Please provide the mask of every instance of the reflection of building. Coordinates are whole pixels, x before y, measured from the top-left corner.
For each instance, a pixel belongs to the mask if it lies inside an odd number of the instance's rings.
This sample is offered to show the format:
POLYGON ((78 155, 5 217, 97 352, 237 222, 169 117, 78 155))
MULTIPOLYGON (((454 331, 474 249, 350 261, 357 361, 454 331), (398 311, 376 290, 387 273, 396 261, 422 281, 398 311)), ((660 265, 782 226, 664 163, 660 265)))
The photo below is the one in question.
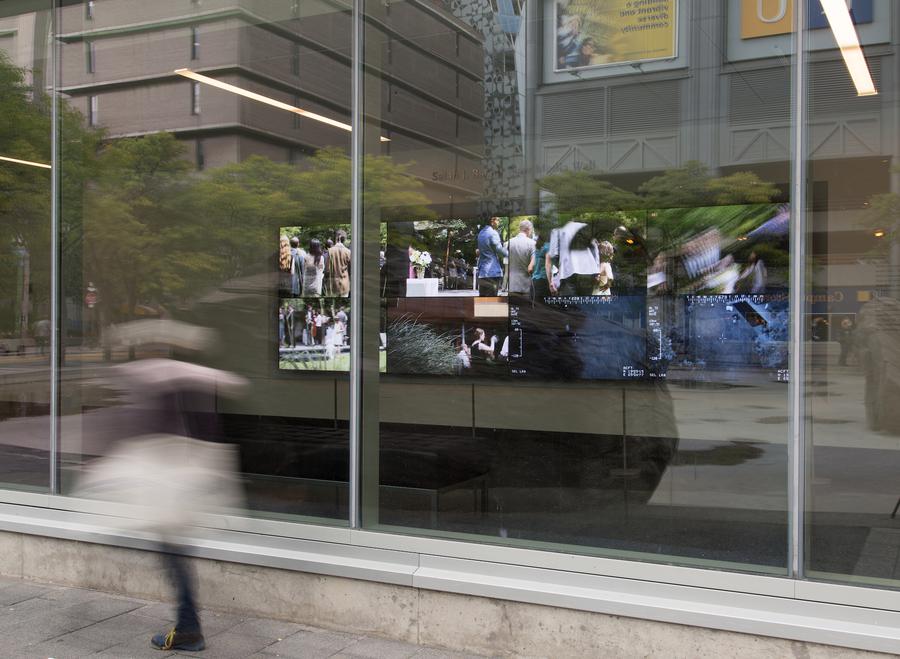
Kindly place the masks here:
MULTIPOLYGON (((26 70, 26 82, 40 88, 43 84, 47 63, 47 49, 49 42, 48 36, 50 27, 49 11, 34 11, 7 17, 0 12, 0 52, 5 53, 13 65, 26 70)), ((49 9, 49 3, 47 3, 45 9, 49 9)))
MULTIPOLYGON (((789 192, 792 141, 791 66, 783 54, 791 50, 790 22, 777 29, 767 22, 754 27, 740 9, 756 3, 728 2, 678 2, 680 44, 689 43, 686 27, 702 23, 707 33, 727 35, 725 47, 719 50, 710 42, 687 52, 682 44, 675 58, 555 73, 545 60, 552 57, 553 32, 546 27, 551 13, 545 13, 542 83, 535 98, 535 143, 528 156, 536 178, 573 171, 595 171, 604 179, 631 190, 647 179, 695 160, 704 163, 716 176, 749 171, 789 192)), ((881 95, 859 98, 822 16, 811 22, 807 97, 809 114, 814 123, 809 140, 813 252, 817 259, 816 286, 842 285, 870 289, 877 265, 860 265, 861 258, 870 260, 877 241, 862 219, 871 196, 898 185, 890 173, 896 136, 896 102, 889 90, 896 86, 892 51, 884 47, 891 42, 890 3, 875 3, 875 21, 865 22, 874 5, 858 3, 860 40, 868 47, 866 61, 881 95), (849 167, 853 176, 835 176, 835 172, 849 167)))
POLYGON ((524 10, 521 0, 500 0, 496 3, 476 3, 457 0, 451 3, 453 13, 468 24, 475 26, 482 32, 484 40, 484 100, 485 106, 483 171, 485 211, 506 214, 521 212, 524 192, 524 136, 523 125, 525 84, 524 45, 524 10))
MULTIPOLYGON (((349 150, 349 132, 184 78, 173 71, 185 68, 256 93, 349 124, 351 93, 350 44, 350 9, 324 3, 278 3, 219 0, 185 5, 179 13, 168 3, 140 3, 112 0, 88 5, 72 5, 62 8, 62 88, 92 124, 105 127, 114 138, 168 130, 189 144, 199 168, 220 166, 256 154, 281 162, 297 162, 320 147, 335 146, 349 150)), ((412 173, 426 183, 426 193, 437 203, 445 202, 450 194, 469 196, 481 187, 477 176, 457 176, 454 172, 478 169, 480 161, 482 47, 479 35, 448 13, 427 3, 405 2, 372 14, 368 40, 382 47, 382 60, 379 68, 380 98, 381 134, 390 138, 380 148, 399 162, 413 161, 412 173), (438 31, 440 40, 422 37, 438 31)))

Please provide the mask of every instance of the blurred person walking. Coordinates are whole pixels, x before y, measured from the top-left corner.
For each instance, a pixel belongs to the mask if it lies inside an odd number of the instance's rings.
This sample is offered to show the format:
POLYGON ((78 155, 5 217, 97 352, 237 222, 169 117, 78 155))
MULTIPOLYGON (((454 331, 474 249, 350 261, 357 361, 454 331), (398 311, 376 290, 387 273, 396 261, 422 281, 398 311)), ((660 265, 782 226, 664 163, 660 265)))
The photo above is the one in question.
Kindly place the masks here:
MULTIPOLYGON (((177 599, 176 623, 170 631, 152 636, 151 646, 164 651, 200 651, 206 647, 197 608, 196 577, 192 564, 179 548, 179 538, 189 535, 198 514, 237 508, 241 503, 235 447, 218 442, 217 397, 236 394, 246 386, 244 379, 231 373, 175 359, 152 357, 110 367, 107 372, 110 387, 121 391, 123 404, 109 409, 99 429, 112 443, 104 456, 86 466, 76 489, 76 496, 114 501, 126 511, 116 522, 124 531, 140 530, 155 535, 177 599)), ((210 330, 168 320, 130 322, 110 329, 107 339, 113 344, 199 351, 211 347, 213 340, 210 330)))

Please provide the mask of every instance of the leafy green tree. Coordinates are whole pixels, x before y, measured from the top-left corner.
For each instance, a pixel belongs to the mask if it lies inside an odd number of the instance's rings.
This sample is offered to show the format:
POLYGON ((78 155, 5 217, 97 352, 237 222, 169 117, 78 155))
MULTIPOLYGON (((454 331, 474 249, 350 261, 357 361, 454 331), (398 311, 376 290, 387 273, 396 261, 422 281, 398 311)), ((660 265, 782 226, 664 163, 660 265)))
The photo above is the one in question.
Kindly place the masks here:
MULTIPOLYGON (((29 317, 32 313, 46 318, 49 311, 50 285, 50 170, 6 161, 0 161, 0 280, 6 282, 5 290, 0 295, 0 333, 27 335, 35 318, 29 317)), ((0 51, 0 156, 42 163, 50 163, 50 127, 49 104, 26 83, 26 71, 11 64, 0 51)))

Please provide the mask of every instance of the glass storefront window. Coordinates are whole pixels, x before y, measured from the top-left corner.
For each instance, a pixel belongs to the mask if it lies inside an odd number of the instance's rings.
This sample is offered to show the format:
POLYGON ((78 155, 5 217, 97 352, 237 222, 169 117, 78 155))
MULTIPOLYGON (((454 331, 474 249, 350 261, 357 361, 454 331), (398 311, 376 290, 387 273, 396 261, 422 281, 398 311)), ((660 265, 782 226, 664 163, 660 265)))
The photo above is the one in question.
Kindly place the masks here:
POLYGON ((132 431, 127 418, 143 405, 124 397, 118 384, 124 371, 111 367, 149 358, 174 358, 236 374, 247 382, 238 396, 217 387, 178 400, 190 435, 237 445, 247 505, 253 515, 290 519, 300 516, 346 524, 348 490, 349 262, 355 236, 350 235, 350 11, 327 3, 311 3, 292 14, 286 4, 253 2, 143 3, 112 0, 96 4, 89 16, 76 4, 59 9, 61 82, 65 112, 61 208, 64 219, 63 260, 64 340, 62 394, 61 479, 63 492, 73 492, 83 465, 106 453, 119 436, 132 431), (85 46, 91 47, 89 67, 84 64, 85 46))
POLYGON ((48 38, 50 27, 50 2, 20 2, 11 7, 0 7, 0 454, 0 485, 17 489, 46 490, 49 484, 52 420, 50 415, 51 265, 51 79, 48 38))
POLYGON ((237 446, 248 515, 487 543, 896 588, 900 548, 895 367, 898 342, 900 167, 897 163, 896 17, 890 0, 675 0, 586 2, 582 0, 414 0, 347 3, 238 0, 50 3, 34 0, 0 6, 0 487, 73 495, 87 465, 132 431, 143 403, 128 396, 122 374, 150 359, 175 359, 239 376, 242 388, 211 386, 176 399, 188 434, 237 446))
POLYGON ((638 11, 623 3, 456 1, 439 4, 366 2, 366 158, 384 161, 385 177, 405 181, 407 200, 392 206, 364 193, 365 225, 385 224, 379 273, 372 263, 365 276, 380 281, 382 307, 366 309, 380 320, 378 335, 365 336, 367 350, 386 352, 386 371, 377 380, 379 426, 364 428, 364 509, 371 528, 578 552, 787 573, 788 367, 789 363, 790 65, 768 45, 747 51, 739 3, 657 2, 638 11), (400 40, 397 32, 412 24, 422 39, 400 40), (397 63, 418 61, 414 70, 397 63))
POLYGON ((849 4, 823 1, 808 18, 805 89, 808 108, 806 161, 808 198, 805 219, 808 260, 804 312, 805 408, 808 458, 807 467, 806 567, 811 577, 897 587, 900 523, 897 519, 900 419, 897 414, 900 310, 900 236, 898 226, 900 171, 897 164, 896 19, 894 3, 871 0, 849 4))

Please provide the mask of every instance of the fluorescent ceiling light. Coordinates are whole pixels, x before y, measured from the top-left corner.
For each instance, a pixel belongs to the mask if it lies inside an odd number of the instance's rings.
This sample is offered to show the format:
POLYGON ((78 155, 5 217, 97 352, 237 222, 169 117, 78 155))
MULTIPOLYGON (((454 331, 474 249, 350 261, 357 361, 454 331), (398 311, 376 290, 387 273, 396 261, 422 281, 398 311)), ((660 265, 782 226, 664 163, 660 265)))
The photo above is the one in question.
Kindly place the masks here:
POLYGON ((862 50, 855 27, 845 0, 820 0, 836 41, 859 96, 870 96, 879 94, 873 81, 862 50))
POLYGON ((51 165, 32 161, 24 160, 8 157, 0 156, 0 161, 3 161, 18 164, 26 165, 40 168, 51 169, 51 165))
MULTIPOLYGON (((291 112, 313 120, 333 126, 352 133, 352 129, 350 125, 310 111, 290 105, 263 95, 255 93, 210 77, 199 74, 188 69, 183 68, 173 71, 178 75, 231 92, 235 94, 291 112)), ((389 142, 389 138, 382 136, 379 139, 383 142, 389 142)))

